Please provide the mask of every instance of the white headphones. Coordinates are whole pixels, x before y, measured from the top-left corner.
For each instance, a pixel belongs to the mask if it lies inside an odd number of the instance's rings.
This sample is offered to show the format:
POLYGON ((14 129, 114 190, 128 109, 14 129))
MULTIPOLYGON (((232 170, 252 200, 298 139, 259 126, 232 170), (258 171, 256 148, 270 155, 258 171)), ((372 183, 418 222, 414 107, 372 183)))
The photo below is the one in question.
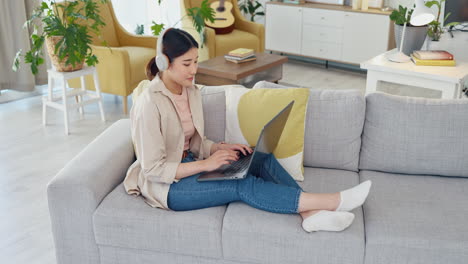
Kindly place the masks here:
POLYGON ((167 28, 160 34, 159 35, 157 43, 156 51, 157 51, 156 59, 155 60, 157 68, 158 66, 159 71, 164 71, 168 69, 169 65, 169 58, 164 54, 163 53, 163 38, 166 32, 170 30, 172 28, 167 28))

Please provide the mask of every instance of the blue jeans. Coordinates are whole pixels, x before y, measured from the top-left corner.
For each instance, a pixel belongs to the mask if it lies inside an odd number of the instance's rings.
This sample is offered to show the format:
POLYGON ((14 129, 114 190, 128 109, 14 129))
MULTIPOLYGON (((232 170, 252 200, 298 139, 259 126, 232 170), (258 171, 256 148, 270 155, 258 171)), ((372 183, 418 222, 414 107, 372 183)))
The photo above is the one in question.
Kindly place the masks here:
MULTIPOLYGON (((182 179, 179 182, 171 184, 168 196, 168 206, 171 210, 180 211, 191 210, 223 205, 236 201, 242 201, 255 208, 271 212, 289 214, 298 213, 298 206, 300 194, 303 190, 290 175, 284 169, 278 162, 274 156, 270 154, 265 161, 260 171, 260 175, 249 175, 245 178, 240 180, 231 180, 200 182, 196 181, 199 173, 182 179)), ((191 162, 195 161, 192 152, 182 162, 191 162)))

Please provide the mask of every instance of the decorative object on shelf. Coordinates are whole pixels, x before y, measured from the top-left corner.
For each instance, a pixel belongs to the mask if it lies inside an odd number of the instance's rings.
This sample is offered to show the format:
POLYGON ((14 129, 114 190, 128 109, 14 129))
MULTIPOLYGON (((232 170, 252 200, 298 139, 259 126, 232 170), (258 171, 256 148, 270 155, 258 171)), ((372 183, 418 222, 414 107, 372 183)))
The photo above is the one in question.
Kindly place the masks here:
POLYGON ((304 0, 307 2, 318 3, 329 4, 342 5, 344 4, 344 0, 304 0))
POLYGON ((243 15, 247 15, 250 17, 250 21, 255 22, 255 17, 258 16, 263 16, 265 15, 264 11, 259 11, 257 10, 260 9, 264 10, 263 6, 259 1, 255 0, 256 1, 248 0, 242 0, 239 4, 239 9, 245 14, 243 15))
POLYGON ((376 8, 380 9, 383 8, 383 2, 385 1, 381 0, 368 0, 368 6, 371 8, 376 8))
POLYGON ((283 3, 296 4, 304 4, 305 2, 305 0, 283 0, 283 3))
POLYGON ((351 0, 352 2, 352 9, 356 10, 360 9, 361 5, 361 0, 351 0))
MULTIPOLYGON (((435 5, 437 6, 437 17, 433 21, 429 23, 429 27, 427 33, 430 38, 431 41, 439 41, 441 36, 444 32, 444 28, 449 28, 450 26, 454 26, 459 24, 459 22, 452 22, 447 24, 443 27, 441 22, 440 21, 440 17, 442 5, 446 0, 435 0, 427 2, 426 1, 425 5, 430 8, 435 5)), ((446 19, 452 14, 450 12, 445 15, 445 16, 442 22, 445 24, 446 19)))
POLYGON ((368 4, 368 0, 361 0, 361 10, 366 11, 367 11, 369 6, 368 4))
MULTIPOLYGON (((105 24, 100 16, 98 7, 96 1, 84 0, 57 2, 53 0, 51 1, 42 1, 38 7, 33 12, 30 18, 25 24, 28 28, 33 28, 31 35, 32 48, 23 55, 22 50, 18 51, 15 57, 12 69, 17 72, 20 64, 20 58, 24 55, 25 62, 31 64, 31 72, 35 75, 38 71, 38 66, 44 63, 43 46, 46 42, 47 49, 54 65, 57 71, 73 71, 81 69, 85 63, 89 66, 95 66, 98 62, 97 57, 93 54, 91 49, 92 39, 90 32, 100 36, 100 30, 105 24), (43 25, 41 32, 39 32, 38 23, 43 25), (84 19, 88 23, 82 23, 84 19)), ((107 2, 107 0, 100 0, 101 4, 107 2)))
POLYGON ((427 26, 423 27, 420 26, 426 25, 434 19, 434 16, 429 8, 425 6, 423 0, 416 0, 415 5, 415 10, 411 9, 405 8, 400 5, 398 10, 394 10, 390 16, 391 20, 395 21, 395 36, 397 43, 398 52, 393 53, 386 57, 393 62, 408 62, 411 60, 409 56, 414 50, 420 50, 424 42, 426 34, 427 26), (404 46, 405 42, 406 37, 406 46, 404 46), (404 23, 402 27, 400 23, 404 23), (408 22, 410 26, 407 26, 408 22))

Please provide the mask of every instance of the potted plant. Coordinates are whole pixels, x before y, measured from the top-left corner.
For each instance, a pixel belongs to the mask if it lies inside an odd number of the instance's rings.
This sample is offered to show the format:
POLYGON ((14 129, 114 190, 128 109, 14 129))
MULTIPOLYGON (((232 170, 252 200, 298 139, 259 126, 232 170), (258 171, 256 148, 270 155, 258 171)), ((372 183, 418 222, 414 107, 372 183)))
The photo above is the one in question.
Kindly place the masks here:
POLYGON ((263 16, 266 14, 262 11, 256 11, 260 8, 264 9, 263 8, 262 4, 259 1, 255 0, 241 0, 243 1, 239 3, 239 7, 242 12, 246 15, 249 15, 252 22, 255 22, 255 16, 263 16))
MULTIPOLYGON (((100 30, 105 24, 100 15, 97 0, 81 0, 57 2, 53 0, 51 1, 41 1, 39 6, 34 10, 29 20, 25 22, 25 27, 33 27, 31 38, 32 45, 30 50, 23 54, 21 50, 17 52, 14 62, 13 70, 18 70, 20 63, 20 58, 23 57, 26 63, 30 63, 31 70, 34 75, 38 72, 38 66, 44 63, 43 46, 45 43, 52 62, 57 71, 73 71, 81 69, 85 63, 89 66, 94 66, 98 61, 97 57, 93 54, 90 45, 92 42, 91 32, 99 36, 100 30), (42 23, 42 28, 40 33, 37 25, 42 23)), ((98 0, 103 4, 108 0, 98 0)))
MULTIPOLYGON (((431 41, 439 41, 441 36, 444 32, 444 29, 440 21, 441 7, 443 2, 447 1, 445 0, 435 0, 427 2, 426 1, 425 5, 430 8, 435 5, 436 5, 437 9, 437 15, 436 19, 432 21, 429 25, 427 33, 431 41)), ((457 22, 453 22, 445 25, 445 29, 451 26, 454 26, 460 24, 457 22)), ((443 22, 445 23, 445 22, 450 15, 451 14, 450 12, 445 15, 443 22)))
POLYGON ((411 25, 410 20, 413 8, 409 9, 400 5, 399 5, 398 9, 394 10, 390 15, 390 19, 395 22, 395 35, 396 45, 399 50, 399 48, 404 24, 407 24, 402 52, 407 55, 409 55, 415 50, 420 50, 425 40, 427 34, 427 30, 428 26, 417 26, 411 25))

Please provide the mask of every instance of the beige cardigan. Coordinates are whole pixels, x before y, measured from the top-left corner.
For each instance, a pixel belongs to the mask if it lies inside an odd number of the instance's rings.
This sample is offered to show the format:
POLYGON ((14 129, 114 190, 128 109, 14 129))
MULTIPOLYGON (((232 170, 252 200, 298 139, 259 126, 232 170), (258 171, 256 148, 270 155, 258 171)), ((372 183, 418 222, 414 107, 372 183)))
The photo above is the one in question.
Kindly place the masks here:
MULTIPOLYGON (((138 97, 130 112, 131 126, 131 133, 137 160, 129 168, 124 182, 124 186, 128 194, 137 195, 142 195, 150 206, 168 209, 167 200, 170 184, 179 181, 175 179, 177 169, 181 161, 185 141, 184 132, 170 92, 157 75, 148 86, 138 97)), ((210 156, 210 150, 213 142, 204 137, 204 125, 201 94, 197 86, 187 87, 189 102, 195 129, 195 133, 190 142, 190 149, 199 160, 210 156)))

